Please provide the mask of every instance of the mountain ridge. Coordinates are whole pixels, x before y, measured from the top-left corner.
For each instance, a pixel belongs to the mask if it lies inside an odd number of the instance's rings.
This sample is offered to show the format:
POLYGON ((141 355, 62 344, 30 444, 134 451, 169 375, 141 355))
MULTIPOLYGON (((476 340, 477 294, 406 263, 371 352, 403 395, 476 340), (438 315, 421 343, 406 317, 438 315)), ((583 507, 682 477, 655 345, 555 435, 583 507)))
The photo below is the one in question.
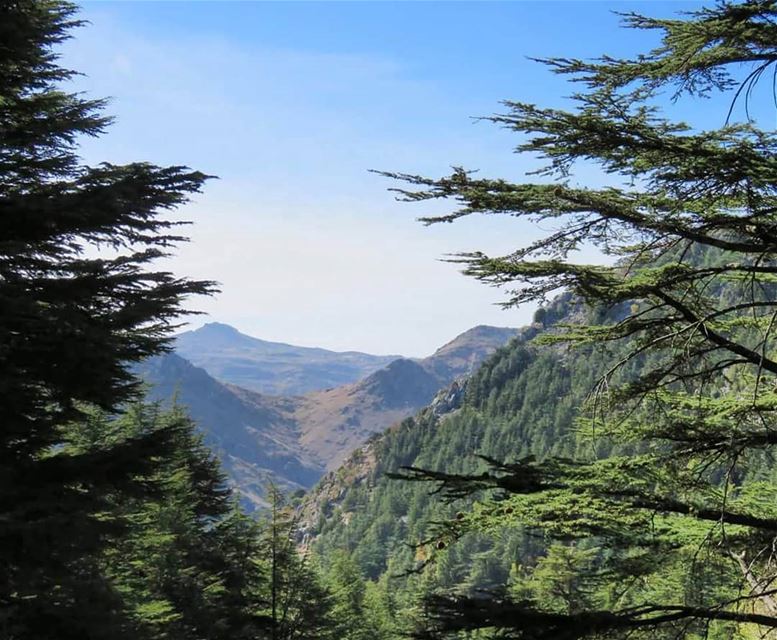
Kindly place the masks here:
POLYGON ((185 407, 203 434, 205 441, 219 456, 232 485, 239 489, 247 506, 263 506, 264 485, 272 480, 288 491, 306 488, 320 476, 322 468, 297 446, 297 428, 281 398, 266 397, 263 402, 248 401, 233 389, 217 381, 203 370, 173 352, 144 361, 138 373, 149 384, 148 398, 166 404, 175 403, 185 407))
MULTIPOLYGON (((290 491, 310 488, 328 471, 335 468, 372 436, 418 411, 454 380, 466 375, 485 357, 521 331, 516 329, 475 327, 450 341, 427 358, 413 360, 399 357, 359 381, 302 395, 282 396, 264 394, 219 380, 204 368, 194 365, 176 353, 148 361, 141 372, 151 386, 151 398, 168 402, 176 393, 179 403, 185 405, 223 461, 232 484, 241 491, 247 506, 254 509, 263 506, 263 485, 272 480, 290 491)), ((216 328, 233 343, 243 337, 237 330, 229 337, 230 327, 224 325, 216 328)))
POLYGON ((194 364, 204 368, 216 379, 267 395, 303 395, 308 392, 330 388, 357 381, 402 356, 392 355, 376 355, 355 351, 338 352, 316 347, 302 347, 282 342, 273 342, 247 335, 224 323, 212 322, 194 330, 184 332, 175 337, 174 347, 176 352, 194 364))

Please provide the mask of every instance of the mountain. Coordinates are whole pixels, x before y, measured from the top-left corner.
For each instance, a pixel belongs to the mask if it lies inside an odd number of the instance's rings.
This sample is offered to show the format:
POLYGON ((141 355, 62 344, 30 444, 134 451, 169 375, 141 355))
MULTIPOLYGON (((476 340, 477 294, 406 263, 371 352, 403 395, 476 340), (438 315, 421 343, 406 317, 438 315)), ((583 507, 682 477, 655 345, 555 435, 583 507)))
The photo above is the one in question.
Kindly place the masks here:
POLYGON ((301 431, 300 443, 309 456, 317 458, 326 469, 336 468, 352 450, 358 447, 374 433, 382 431, 395 422, 414 413, 428 402, 440 388, 440 382, 420 365, 411 360, 399 359, 360 382, 325 391, 315 392, 301 399, 295 415, 301 431))
MULTIPOLYGON (((239 489, 248 507, 262 507, 264 486, 269 479, 287 489, 311 488, 327 471, 337 467, 369 438, 427 405, 441 389, 471 372, 486 357, 518 333, 515 329, 477 327, 462 334, 427 358, 417 360, 397 359, 358 382, 299 396, 270 396, 217 380, 211 373, 176 354, 150 359, 139 372, 149 384, 151 398, 169 402, 175 396, 200 426, 208 442, 220 456, 232 484, 239 489)), ((222 325, 218 331, 232 347, 244 337, 252 345, 254 340, 222 325)))
MULTIPOLYGON (((436 524, 455 515, 461 504, 447 504, 438 496, 430 495, 433 485, 388 479, 387 474, 408 466, 458 473, 479 474, 487 467, 479 455, 511 460, 552 455, 572 457, 579 445, 573 429, 578 408, 593 386, 599 371, 605 370, 606 356, 586 349, 570 350, 556 346, 536 344, 534 339, 546 331, 539 322, 519 331, 516 338, 490 355, 471 377, 440 390, 426 408, 375 436, 353 452, 339 467, 330 471, 306 497, 299 515, 305 545, 312 545, 323 558, 344 548, 358 563, 365 576, 375 580, 409 572, 403 591, 410 593, 417 578, 411 572, 427 559, 417 542, 429 537, 436 524)), ((434 577, 440 588, 488 589, 506 582, 515 562, 539 552, 537 543, 512 530, 502 535, 466 538, 450 548, 434 577)), ((587 311, 564 296, 546 310, 547 322, 569 319, 587 311)))
POLYGON ((457 378, 474 373, 481 363, 499 347, 504 345, 522 331, 514 328, 506 328, 480 325, 464 332, 440 348, 432 355, 420 361, 423 367, 442 381, 450 382, 457 378))
POLYGON ((270 479, 286 491, 309 487, 320 478, 323 468, 300 449, 298 427, 293 417, 294 404, 282 398, 245 394, 240 390, 220 383, 203 370, 175 354, 171 353, 146 360, 139 372, 149 386, 149 399, 168 403, 173 399, 186 408, 204 435, 205 441, 219 456, 232 485, 238 488, 247 506, 257 507, 263 505, 264 486, 270 479))
POLYGON ((356 352, 335 352, 323 349, 294 346, 288 344, 265 341, 245 335, 229 325, 218 323, 209 323, 196 330, 185 332, 176 337, 175 351, 190 362, 205 369, 216 379, 267 395, 302 395, 312 391, 330 388, 354 382, 380 369, 399 357, 393 355, 379 356, 356 352))
POLYGON ((301 444, 309 455, 318 459, 328 471, 338 467, 351 452, 360 446, 372 435, 382 432, 392 424, 412 415, 431 402, 437 393, 457 379, 474 371, 485 358, 518 334, 517 329, 478 326, 460 335, 428 357, 420 360, 399 359, 357 383, 307 395, 295 413, 301 432, 301 444))

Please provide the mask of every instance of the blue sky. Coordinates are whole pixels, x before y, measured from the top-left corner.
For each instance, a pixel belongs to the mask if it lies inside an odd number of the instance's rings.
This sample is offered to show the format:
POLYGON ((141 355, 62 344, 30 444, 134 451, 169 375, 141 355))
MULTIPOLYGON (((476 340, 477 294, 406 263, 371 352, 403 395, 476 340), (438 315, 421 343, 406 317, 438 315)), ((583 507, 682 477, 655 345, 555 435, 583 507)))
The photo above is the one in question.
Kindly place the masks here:
POLYGON ((220 177, 177 215, 193 221, 191 240, 168 264, 177 274, 219 280, 223 293, 192 304, 210 315, 193 321, 218 320, 261 338, 330 348, 422 356, 476 323, 515 327, 529 322, 534 309, 500 310, 501 293, 460 276, 455 266, 438 260, 445 253, 475 249, 504 254, 542 231, 503 217, 472 218, 453 225, 422 227, 414 218, 445 209, 394 202, 386 180, 367 172, 372 168, 442 176, 453 165, 463 165, 486 174, 520 180, 532 160, 514 155, 515 135, 472 118, 501 111, 499 100, 510 99, 560 106, 571 87, 527 57, 630 55, 656 42, 649 35, 620 30, 614 10, 666 15, 698 5, 678 2, 455 2, 343 2, 84 2, 82 16, 90 21, 63 49, 63 64, 86 74, 75 85, 95 97, 112 96, 109 110, 117 119, 105 137, 84 142, 83 155, 88 162, 149 160, 159 164, 184 164, 220 177))

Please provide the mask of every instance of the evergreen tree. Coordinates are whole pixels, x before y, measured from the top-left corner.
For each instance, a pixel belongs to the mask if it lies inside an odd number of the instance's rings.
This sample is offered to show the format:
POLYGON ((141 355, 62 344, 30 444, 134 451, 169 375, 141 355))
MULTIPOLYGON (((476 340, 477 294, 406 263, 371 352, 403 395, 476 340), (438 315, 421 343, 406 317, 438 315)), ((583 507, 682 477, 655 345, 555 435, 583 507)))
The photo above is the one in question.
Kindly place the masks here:
POLYGON ((328 572, 328 583, 334 602, 332 613, 335 621, 335 637, 345 640, 366 640, 375 636, 375 630, 368 627, 367 612, 365 601, 366 584, 356 563, 349 555, 343 552, 338 552, 331 560, 331 566, 328 572))
POLYGON ((261 614, 261 593, 268 581, 262 565, 258 525, 240 510, 225 483, 225 478, 215 457, 203 444, 192 421, 177 407, 163 412, 157 404, 135 403, 116 417, 99 411, 91 411, 88 420, 70 425, 65 432, 65 447, 74 454, 114 448, 118 442, 162 430, 172 435, 173 449, 156 453, 153 473, 135 480, 146 484, 146 490, 136 495, 118 491, 104 497, 109 509, 101 516, 122 524, 109 539, 109 545, 98 558, 102 578, 117 596, 127 624, 135 638, 218 639, 258 638, 269 624, 261 614))
POLYGON ((313 640, 330 638, 335 620, 333 615, 331 595, 320 579, 319 573, 307 555, 300 553, 297 547, 298 530, 296 513, 276 487, 270 485, 266 493, 270 501, 267 513, 261 524, 260 546, 269 578, 264 591, 265 615, 269 621, 271 640, 313 640))
POLYGON ((399 609, 392 586, 389 582, 389 575, 384 575, 376 582, 371 581, 366 583, 363 601, 366 625, 369 629, 369 637, 375 640, 390 640, 400 635, 402 622, 399 618, 399 609))
POLYGON ((55 49, 79 23, 73 5, 55 0, 18 0, 0 3, 0 289, 0 568, 0 636, 8 638, 120 638, 124 628, 119 597, 103 581, 96 558, 118 523, 103 514, 110 511, 109 495, 141 493, 147 487, 137 479, 153 474, 156 456, 175 448, 173 431, 161 429, 81 454, 63 447, 63 425, 85 419, 85 410, 93 405, 112 412, 138 392, 138 384, 130 370, 131 363, 164 350, 183 297, 212 290, 210 283, 185 280, 152 268, 151 263, 182 239, 163 215, 199 190, 207 176, 181 167, 159 167, 149 164, 83 166, 76 153, 79 137, 101 135, 110 120, 101 114, 104 103, 65 90, 74 72, 58 67, 55 49))
POLYGON ((434 596, 430 601, 437 633, 495 628, 505 637, 531 638, 731 636, 738 625, 777 629, 777 608, 774 591, 777 518, 774 484, 747 482, 756 469, 769 469, 768 457, 777 443, 777 363, 772 342, 777 309, 776 137, 753 121, 731 122, 736 106, 751 99, 756 82, 777 62, 777 2, 754 0, 740 3, 724 2, 677 19, 659 20, 628 14, 627 26, 661 32, 662 46, 634 59, 553 59, 546 64, 580 83, 574 110, 547 109, 519 102, 507 102, 508 113, 490 119, 526 136, 517 149, 548 160, 541 173, 553 181, 519 183, 479 178, 461 168, 442 180, 404 174, 385 174, 410 184, 399 191, 408 201, 454 200, 457 210, 426 222, 451 222, 473 213, 500 213, 554 227, 554 232, 504 257, 473 253, 457 256, 471 277, 511 289, 507 306, 546 299, 563 288, 584 302, 574 324, 546 333, 545 342, 570 343, 611 360, 593 393, 581 427, 581 455, 568 458, 489 460, 491 471, 472 474, 409 468, 405 479, 435 482, 452 499, 491 489, 481 505, 441 527, 438 549, 469 532, 491 532, 507 526, 538 531, 550 540, 579 541, 576 552, 558 547, 527 576, 527 589, 488 598, 434 596), (670 88, 676 98, 727 95, 720 129, 700 130, 664 117, 658 96, 670 88), (583 163, 599 164, 611 186, 591 189, 574 185, 575 170, 583 163), (616 258, 611 266, 576 263, 575 252, 585 242, 616 258), (597 563, 579 554, 598 546, 597 563), (593 588, 603 575, 608 583, 593 588))

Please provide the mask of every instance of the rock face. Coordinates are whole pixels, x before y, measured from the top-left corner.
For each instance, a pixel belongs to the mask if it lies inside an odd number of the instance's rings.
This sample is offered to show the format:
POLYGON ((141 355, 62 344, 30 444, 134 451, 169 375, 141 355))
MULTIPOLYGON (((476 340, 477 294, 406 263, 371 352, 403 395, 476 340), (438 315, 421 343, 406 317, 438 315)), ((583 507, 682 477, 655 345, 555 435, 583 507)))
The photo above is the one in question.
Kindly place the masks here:
MULTIPOLYGON (((178 355, 171 354, 149 360, 140 372, 150 384, 152 398, 169 401, 175 395, 180 404, 185 405, 204 433, 207 441, 219 454, 233 485, 239 489, 247 506, 262 507, 265 484, 270 480, 289 490, 312 487, 327 471, 337 468, 352 452, 359 450, 369 438, 432 403, 440 411, 445 412, 454 407, 462 387, 455 382, 469 374, 490 354, 518 333, 515 329, 477 327, 459 336, 427 358, 415 360, 400 358, 369 374, 359 381, 301 395, 282 396, 262 394, 218 379, 217 373, 194 365, 178 355)), ((251 350, 257 341, 223 325, 209 328, 213 360, 220 363, 216 350, 222 347, 234 355, 241 343, 251 350)), ((260 377, 260 373, 251 373, 253 379, 260 377)))
POLYGON ((440 391, 429 405, 429 409, 435 416, 439 417, 449 413, 459 408, 463 399, 466 386, 466 380, 461 382, 455 381, 447 388, 440 391))
POLYGON ((183 333, 176 338, 175 349, 177 353, 194 364, 204 368, 216 379, 267 395, 302 395, 309 392, 339 386, 357 381, 389 364, 400 356, 378 356, 356 352, 334 352, 323 349, 302 347, 260 340, 241 333, 229 325, 218 323, 209 323, 196 330, 183 333))

